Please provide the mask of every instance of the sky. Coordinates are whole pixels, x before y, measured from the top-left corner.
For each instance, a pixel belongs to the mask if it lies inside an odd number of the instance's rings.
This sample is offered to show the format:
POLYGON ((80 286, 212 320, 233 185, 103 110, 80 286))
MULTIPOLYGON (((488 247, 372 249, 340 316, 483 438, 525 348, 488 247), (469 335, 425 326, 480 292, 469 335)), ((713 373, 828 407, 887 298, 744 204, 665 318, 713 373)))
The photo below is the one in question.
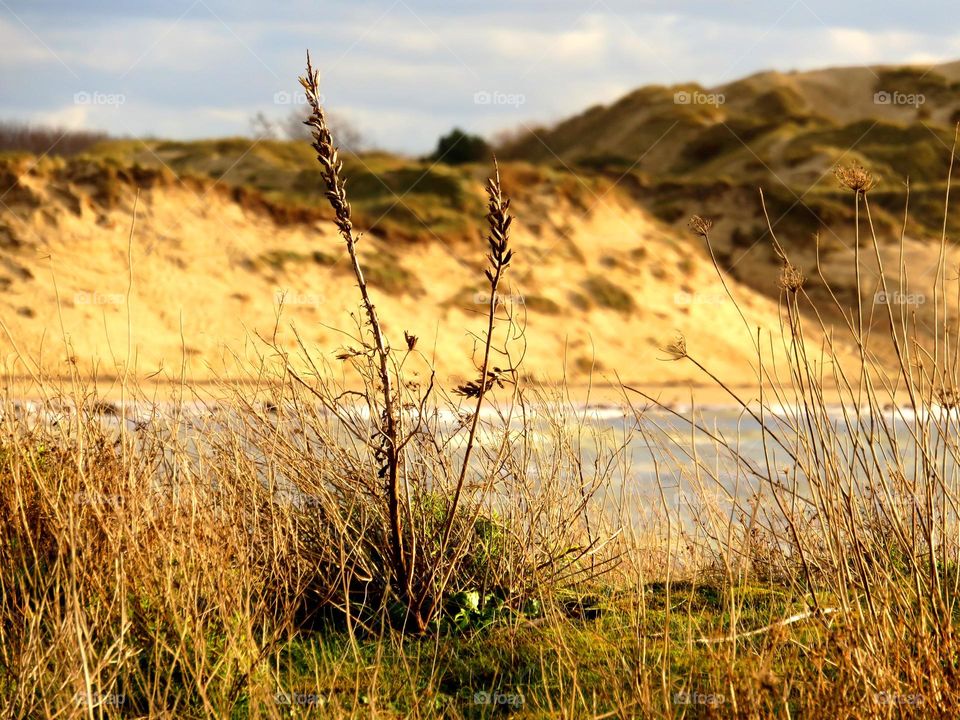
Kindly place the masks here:
POLYGON ((441 134, 456 126, 492 137, 498 131, 556 122, 598 103, 609 103, 640 85, 697 81, 708 87, 766 69, 789 70, 841 65, 925 63, 960 59, 960 32, 952 0, 902 2, 847 0, 389 0, 275 0, 0 0, 0 119, 104 130, 119 135, 189 138, 250 134, 255 113, 279 120, 298 110, 303 99, 297 81, 308 48, 321 75, 326 106, 357 129, 369 145, 406 153, 428 152, 441 134))

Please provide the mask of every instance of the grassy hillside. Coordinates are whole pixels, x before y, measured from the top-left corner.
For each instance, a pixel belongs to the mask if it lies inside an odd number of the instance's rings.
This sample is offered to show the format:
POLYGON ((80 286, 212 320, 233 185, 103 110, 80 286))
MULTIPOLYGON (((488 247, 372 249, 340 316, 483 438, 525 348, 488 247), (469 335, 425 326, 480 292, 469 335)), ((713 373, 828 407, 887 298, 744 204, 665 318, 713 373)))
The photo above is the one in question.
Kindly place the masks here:
MULTIPOLYGON (((480 190, 488 170, 485 166, 469 165, 453 166, 376 152, 359 155, 343 153, 345 173, 350 179, 350 195, 358 225, 384 239, 408 241, 427 237, 451 242, 479 239, 476 219, 485 213, 480 190)), ((165 170, 179 178, 204 178, 235 190, 238 198, 252 203, 261 197, 277 207, 297 208, 293 219, 302 217, 303 208, 322 216, 329 214, 323 194, 323 182, 313 149, 305 142, 241 138, 228 138, 206 141, 110 140, 93 147, 86 156, 108 165, 165 170)), ((580 203, 605 182, 600 178, 588 178, 582 183, 566 172, 519 162, 506 169, 507 177, 517 176, 526 195, 546 192, 562 195, 580 203)))
MULTIPOLYGON (((580 176, 600 175, 616 179, 661 220, 681 227, 693 210, 718 221, 713 237, 721 260, 737 278, 766 293, 776 293, 775 279, 755 269, 775 261, 757 189, 764 189, 771 222, 781 242, 795 254, 809 276, 817 274, 812 250, 818 233, 824 246, 853 248, 854 208, 849 191, 840 187, 833 175, 834 166, 859 164, 871 170, 880 181, 871 196, 874 223, 883 241, 898 238, 905 204, 904 181, 910 179, 913 216, 907 235, 922 242, 940 239, 943 221, 943 201, 954 133, 953 125, 960 116, 960 62, 931 68, 888 67, 831 69, 804 73, 764 73, 718 87, 706 88, 694 84, 640 88, 608 106, 597 106, 549 128, 518 136, 499 150, 503 156, 568 168, 580 176)), ((954 213, 946 219, 949 235, 960 233, 960 223, 954 213)))
POLYGON ((537 137, 520 135, 501 150, 509 155, 553 164, 555 154, 565 162, 582 167, 645 172, 659 179, 741 181, 769 176, 789 186, 808 188, 840 157, 869 160, 877 173, 895 183, 908 173, 917 182, 943 182, 947 167, 941 144, 951 147, 953 123, 960 117, 960 67, 959 63, 932 68, 843 68, 804 73, 764 73, 718 87, 706 88, 696 84, 642 87, 608 106, 596 106, 551 128, 535 129, 537 137))

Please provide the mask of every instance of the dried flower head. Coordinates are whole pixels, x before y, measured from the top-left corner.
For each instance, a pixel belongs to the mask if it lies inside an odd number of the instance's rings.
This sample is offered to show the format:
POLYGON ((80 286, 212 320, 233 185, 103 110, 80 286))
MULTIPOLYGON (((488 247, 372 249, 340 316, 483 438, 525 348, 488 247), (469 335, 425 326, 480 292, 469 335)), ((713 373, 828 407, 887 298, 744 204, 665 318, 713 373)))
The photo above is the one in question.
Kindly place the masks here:
MULTIPOLYGON (((510 230, 513 218, 509 213, 510 200, 502 191, 498 164, 494 157, 495 173, 493 178, 489 179, 486 189, 488 197, 488 212, 487 219, 490 229, 488 237, 490 268, 485 270, 485 275, 495 290, 503 273, 508 267, 514 253, 509 247, 510 230)), ((493 296, 491 301, 496 302, 493 296)))
POLYGON ((695 214, 690 220, 688 224, 689 229, 695 234, 705 239, 708 237, 709 233, 713 226, 713 220, 707 219, 695 214))
POLYGON ((341 361, 347 360, 366 354, 362 351, 348 346, 343 348, 337 353, 336 358, 341 361))
POLYGON ((859 195, 864 195, 876 186, 877 180, 870 172, 860 165, 854 164, 850 166, 840 166, 836 167, 834 173, 841 186, 845 187, 853 191, 859 195))
POLYGON ((948 410, 952 410, 960 406, 960 394, 955 388, 949 387, 936 388, 935 393, 937 397, 938 404, 942 407, 948 410))
POLYGON ((418 341, 418 337, 412 334, 407 331, 404 331, 404 337, 407 347, 408 351, 413 351, 416 346, 418 341))
POLYGON ((476 381, 469 381, 455 388, 453 393, 469 398, 477 398, 489 391, 495 384, 502 389, 504 386, 504 381, 510 382, 510 374, 514 371, 510 370, 504 370, 498 367, 494 367, 493 369, 488 371, 485 379, 478 378, 476 381))
POLYGON ((688 356, 685 339, 682 335, 678 335, 676 338, 663 348, 663 351, 667 353, 672 360, 680 360, 688 356))
POLYGON ((797 293, 803 286, 805 279, 802 270, 788 262, 782 267, 779 283, 781 288, 792 293, 797 293))
POLYGON ((345 182, 341 176, 342 162, 334 142, 322 104, 319 88, 319 72, 314 69, 308 51, 306 74, 298 79, 303 88, 311 114, 304 124, 310 128, 313 140, 312 144, 322 169, 322 176, 327 189, 325 194, 335 213, 335 223, 344 239, 351 245, 357 241, 353 234, 352 210, 346 195, 345 182))

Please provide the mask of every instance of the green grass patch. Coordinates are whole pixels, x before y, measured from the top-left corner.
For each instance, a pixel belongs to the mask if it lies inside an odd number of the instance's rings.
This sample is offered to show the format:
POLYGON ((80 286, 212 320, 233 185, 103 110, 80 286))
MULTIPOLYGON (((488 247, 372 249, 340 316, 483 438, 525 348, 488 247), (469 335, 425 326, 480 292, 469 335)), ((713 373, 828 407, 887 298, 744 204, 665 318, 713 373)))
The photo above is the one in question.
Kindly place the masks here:
POLYGON ((599 275, 594 275, 587 279, 582 286, 588 297, 598 306, 602 308, 616 311, 625 314, 631 314, 635 309, 635 303, 630 293, 611 281, 599 275))

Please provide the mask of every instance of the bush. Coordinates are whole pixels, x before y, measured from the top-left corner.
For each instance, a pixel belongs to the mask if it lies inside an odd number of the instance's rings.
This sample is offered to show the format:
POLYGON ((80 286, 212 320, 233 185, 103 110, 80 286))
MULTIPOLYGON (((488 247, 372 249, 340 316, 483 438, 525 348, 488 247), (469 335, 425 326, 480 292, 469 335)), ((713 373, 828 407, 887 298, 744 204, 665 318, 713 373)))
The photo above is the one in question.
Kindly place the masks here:
POLYGON ((634 304, 632 296, 619 286, 601 276, 591 276, 584 284, 584 288, 596 304, 600 307, 617 311, 626 314, 633 312, 634 304))
POLYGON ((440 138, 436 150, 430 158, 436 162, 441 162, 451 165, 456 165, 477 162, 485 162, 489 160, 492 154, 492 147, 480 136, 467 134, 457 127, 448 134, 440 138))

